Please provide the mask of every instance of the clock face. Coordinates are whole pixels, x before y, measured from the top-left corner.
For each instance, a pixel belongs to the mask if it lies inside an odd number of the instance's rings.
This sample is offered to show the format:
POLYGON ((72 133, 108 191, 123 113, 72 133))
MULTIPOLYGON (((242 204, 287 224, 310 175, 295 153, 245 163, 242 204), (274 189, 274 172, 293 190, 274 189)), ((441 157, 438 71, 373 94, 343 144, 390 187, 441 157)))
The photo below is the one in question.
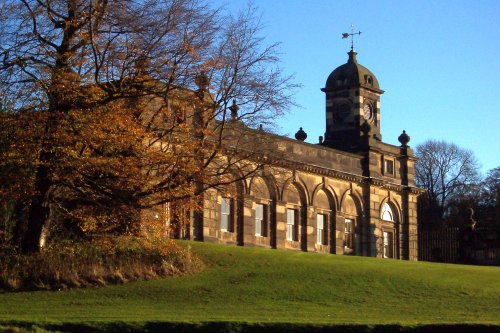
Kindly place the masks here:
POLYGON ((364 119, 369 120, 372 118, 372 109, 370 105, 369 104, 365 104, 363 108, 363 115, 364 119))

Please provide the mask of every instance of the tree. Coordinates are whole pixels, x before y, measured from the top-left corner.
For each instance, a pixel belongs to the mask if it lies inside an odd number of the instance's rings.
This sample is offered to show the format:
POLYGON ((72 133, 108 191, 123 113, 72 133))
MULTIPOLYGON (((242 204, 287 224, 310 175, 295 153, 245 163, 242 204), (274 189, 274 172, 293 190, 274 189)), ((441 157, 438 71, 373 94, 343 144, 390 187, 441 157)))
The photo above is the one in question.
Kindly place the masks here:
POLYGON ((499 207, 500 203, 500 166, 488 171, 486 178, 483 180, 481 188, 482 188, 482 201, 483 205, 491 207, 499 207))
POLYGON ((417 161, 415 165, 415 180, 417 185, 427 189, 426 196, 422 203, 425 207, 418 212, 424 217, 443 220, 444 215, 449 201, 453 198, 470 191, 471 187, 479 181, 478 164, 472 151, 461 148, 454 144, 442 141, 429 140, 424 143, 417 146, 416 153, 417 161))
POLYGON ((486 176, 478 186, 478 192, 476 206, 475 208, 477 221, 482 225, 487 225, 500 227, 500 167, 497 167, 488 171, 486 176))
POLYGON ((277 44, 265 46, 259 34, 260 24, 252 7, 234 17, 212 8, 201 0, 150 0, 135 2, 122 0, 22 0, 2 2, 0 6, 0 95, 2 99, 2 137, 9 137, 8 144, 0 152, 2 175, 2 202, 18 201, 25 202, 27 219, 22 244, 25 251, 38 251, 51 221, 70 220, 82 231, 135 232, 141 210, 177 200, 183 201, 221 183, 221 174, 229 172, 236 161, 254 160, 242 168, 247 173, 255 172, 264 161, 244 147, 224 148, 225 129, 232 100, 238 99, 240 113, 234 116, 248 124, 269 123, 293 104, 290 94, 295 85, 277 66, 277 44))

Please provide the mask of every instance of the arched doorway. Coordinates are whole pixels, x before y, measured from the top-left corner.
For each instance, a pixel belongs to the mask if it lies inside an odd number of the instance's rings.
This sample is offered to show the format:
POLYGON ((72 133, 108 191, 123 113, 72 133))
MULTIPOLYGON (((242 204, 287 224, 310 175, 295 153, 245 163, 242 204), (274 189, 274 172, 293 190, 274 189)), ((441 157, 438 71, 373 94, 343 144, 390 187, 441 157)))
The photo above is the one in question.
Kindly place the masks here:
POLYGON ((241 181, 235 181, 235 182, 226 186, 218 191, 217 200, 218 207, 215 228, 216 228, 215 233, 217 238, 224 243, 235 243, 239 245, 244 245, 244 228, 243 203, 244 183, 241 181))
POLYGON ((250 194, 253 199, 252 206, 252 219, 248 226, 251 231, 247 233, 249 240, 255 244, 269 246, 275 249, 276 245, 276 192, 274 186, 270 182, 271 180, 256 176, 252 180, 250 187, 250 194))
POLYGON ((381 253, 383 258, 399 258, 399 251, 397 251, 399 247, 399 215, 397 209, 395 205, 388 201, 383 203, 380 210, 381 227, 382 235, 382 246, 381 253))
POLYGON ((351 195, 345 195, 342 205, 342 210, 344 217, 343 240, 343 254, 351 254, 355 255, 360 253, 360 233, 361 225, 359 217, 359 209, 356 203, 356 199, 351 195))
POLYGON ((283 200, 285 205, 284 228, 279 228, 284 230, 284 247, 289 248, 300 249, 307 252, 307 201, 305 195, 305 193, 300 185, 295 183, 289 183, 285 188, 283 195, 283 200))
POLYGON ((319 252, 326 252, 335 253, 335 209, 335 205, 333 197, 329 191, 324 189, 320 189, 314 194, 313 204, 314 208, 313 225, 313 229, 315 230, 314 249, 319 252))

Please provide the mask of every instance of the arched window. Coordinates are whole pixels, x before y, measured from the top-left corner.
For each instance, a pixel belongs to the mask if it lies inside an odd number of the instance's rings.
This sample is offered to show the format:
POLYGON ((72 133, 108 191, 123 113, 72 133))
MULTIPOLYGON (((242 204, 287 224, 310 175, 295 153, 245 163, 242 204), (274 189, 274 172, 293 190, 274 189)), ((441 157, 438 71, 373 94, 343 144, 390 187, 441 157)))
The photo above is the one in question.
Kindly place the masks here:
MULTIPOLYGON (((394 228, 386 226, 383 230, 383 258, 394 258, 395 249, 394 247, 395 243, 394 239, 395 233, 394 228)), ((395 222, 395 217, 391 207, 388 203, 385 203, 382 208, 381 213, 381 220, 389 222, 395 222)))
POLYGON ((327 193, 323 190, 319 190, 316 194, 314 200, 314 205, 316 209, 316 244, 321 245, 328 245, 329 243, 328 235, 329 229, 331 211, 331 207, 329 199, 327 193))
POLYGON ((345 219, 344 241, 344 251, 347 253, 351 253, 354 249, 355 236, 354 231, 354 224, 353 219, 345 219))
POLYGON ((381 216, 382 220, 395 222, 394 221, 394 215, 392 210, 389 204, 387 203, 385 203, 382 208, 381 216))
POLYGON ((352 195, 347 195, 342 205, 342 209, 344 213, 345 217, 344 224, 344 247, 343 254, 360 254, 359 247, 359 229, 357 225, 358 211, 356 203, 352 195))
MULTIPOLYGON (((302 237, 306 234, 299 231, 299 227, 303 225, 306 222, 301 214, 301 210, 303 205, 303 201, 301 195, 299 187, 293 184, 289 184, 284 194, 284 199, 287 203, 286 218, 286 241, 292 241, 297 242, 302 241, 301 237, 302 237)), ((303 242, 299 245, 303 246, 307 246, 306 242, 303 242)))
POLYGON ((254 197, 255 201, 255 219, 254 232, 255 236, 260 237, 268 237, 269 221, 269 206, 271 202, 271 194, 267 185, 264 179, 260 177, 254 177, 251 184, 251 188, 250 193, 254 197))

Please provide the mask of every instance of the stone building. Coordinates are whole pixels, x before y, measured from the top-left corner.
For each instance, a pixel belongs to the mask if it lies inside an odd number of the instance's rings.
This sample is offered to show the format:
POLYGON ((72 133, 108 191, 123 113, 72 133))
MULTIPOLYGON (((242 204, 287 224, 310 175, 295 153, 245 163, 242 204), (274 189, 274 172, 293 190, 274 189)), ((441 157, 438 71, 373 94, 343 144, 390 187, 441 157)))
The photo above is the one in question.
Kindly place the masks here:
MULTIPOLYGON (((301 128, 296 134, 296 140, 245 127, 245 135, 258 143, 273 147, 275 153, 268 156, 272 161, 251 176, 235 182, 225 190, 210 190, 205 194, 202 212, 194 214, 189 233, 193 239, 222 243, 329 253, 343 255, 347 254, 398 259, 417 260, 417 197, 422 191, 414 185, 414 161, 413 152, 408 145, 410 138, 404 131, 399 137, 400 147, 382 142, 380 97, 383 93, 374 74, 357 62, 356 53, 351 49, 347 62, 337 68, 328 76, 325 87, 321 89, 326 94, 326 128, 325 137, 320 137, 318 145, 304 142, 307 135, 301 128)), ((233 126, 246 127, 242 123, 233 126)))

